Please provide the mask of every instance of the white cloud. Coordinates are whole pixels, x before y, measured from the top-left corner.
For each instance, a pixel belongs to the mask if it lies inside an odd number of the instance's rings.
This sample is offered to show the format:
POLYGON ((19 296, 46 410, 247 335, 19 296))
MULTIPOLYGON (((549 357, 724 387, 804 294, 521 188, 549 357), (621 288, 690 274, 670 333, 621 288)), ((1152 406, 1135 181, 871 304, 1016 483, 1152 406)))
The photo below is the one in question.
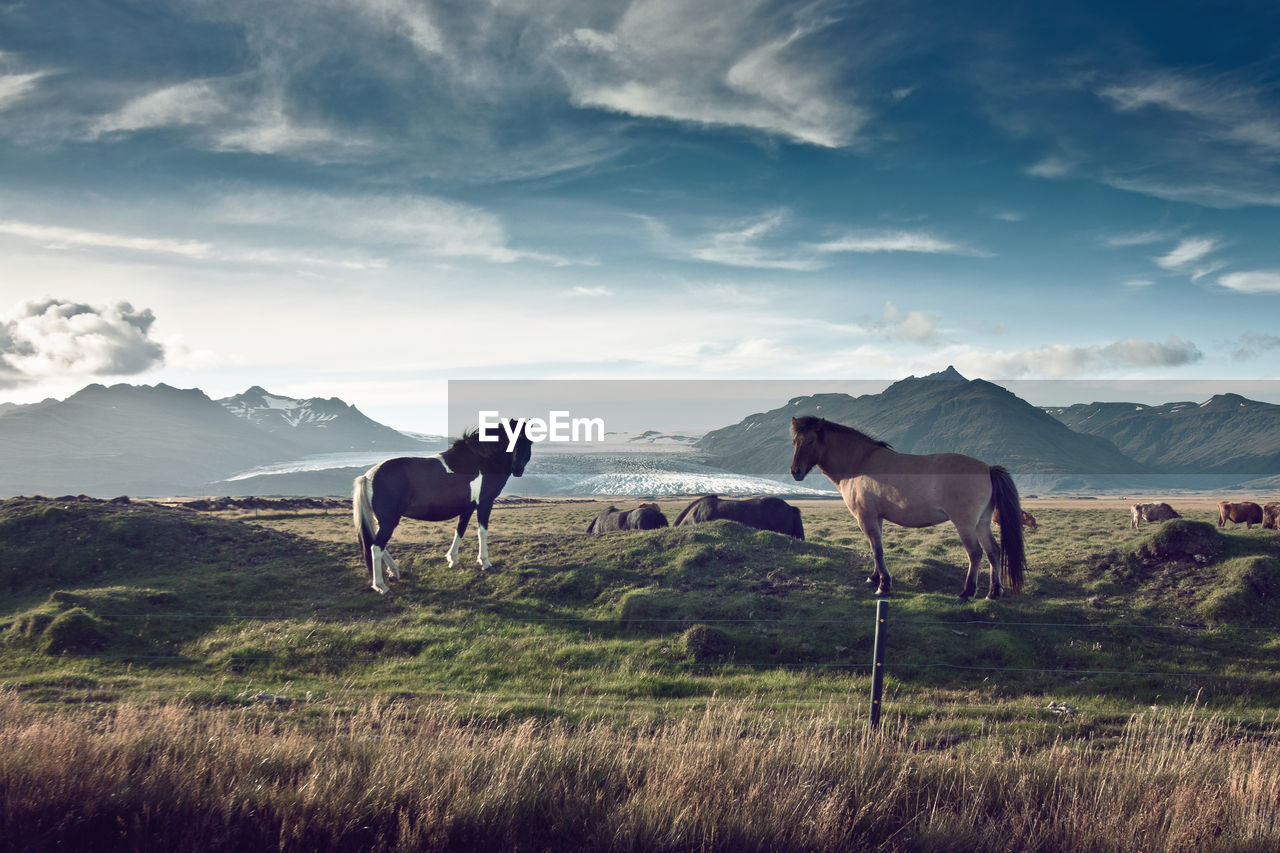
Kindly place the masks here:
POLYGON ((1127 339, 1104 345, 1081 346, 1060 344, 1045 346, 1031 351, 980 353, 975 351, 955 359, 968 369, 985 375, 1012 378, 1030 375, 1057 378, 1094 374, 1117 368, 1159 368, 1183 366, 1200 360, 1204 355, 1193 343, 1171 335, 1164 343, 1143 339, 1127 339))
POLYGON ((117 251, 206 262, 226 262, 259 265, 282 265, 332 267, 351 270, 384 268, 386 261, 357 254, 345 256, 330 252, 331 246, 310 253, 277 248, 261 249, 241 245, 217 244, 206 241, 134 235, 9 220, 0 222, 0 234, 22 238, 50 250, 98 250, 117 251))
POLYGON ((1075 168, 1075 164, 1067 159, 1056 156, 1048 156, 1025 168, 1025 173, 1031 176, 1054 179, 1063 178, 1071 174, 1075 168))
POLYGON ((602 285, 598 286, 583 286, 579 285, 565 292, 566 295, 592 298, 609 296, 613 296, 613 291, 607 287, 602 285))
POLYGON ((688 255, 694 259, 736 267, 801 271, 810 271, 820 268, 821 264, 811 257, 785 253, 771 249, 760 244, 782 229, 788 218, 787 210, 779 209, 767 213, 762 216, 733 223, 728 229, 710 234, 685 246, 688 255))
POLYGON ((482 208, 435 196, 391 195, 342 195, 321 193, 264 191, 225 194, 213 206, 211 215, 220 222, 279 230, 282 238, 291 233, 316 244, 332 242, 334 237, 357 246, 394 249, 411 254, 449 258, 472 258, 499 264, 529 261, 554 265, 581 263, 559 256, 514 248, 501 218, 482 208))
POLYGON ((283 92, 276 91, 257 97, 238 110, 235 121, 210 126, 212 146, 215 150, 268 155, 290 155, 323 163, 356 161, 376 151, 379 146, 373 139, 313 122, 303 122, 291 116, 283 92))
POLYGON ((1241 345, 1232 352, 1232 357, 1239 362, 1258 358, 1265 351, 1280 349, 1280 336, 1267 333, 1245 332, 1241 337, 1241 345))
POLYGON ((771 337, 754 337, 728 342, 717 342, 693 341, 670 344, 652 349, 649 357, 652 362, 666 366, 693 366, 703 373, 733 373, 764 368, 773 368, 782 363, 793 363, 804 354, 800 348, 771 337))
POLYGON ((193 259, 208 259, 214 255, 214 248, 210 242, 134 236, 59 226, 54 226, 14 221, 0 221, 0 233, 23 238, 51 248, 77 248, 120 249, 139 252, 175 255, 193 259))
POLYGON ((934 254, 949 254, 979 257, 992 257, 990 253, 958 242, 935 236, 925 231, 892 231, 855 232, 834 240, 813 244, 815 250, 826 253, 850 252, 855 253, 902 252, 934 254))
POLYGON ((6 74, 0 75, 0 111, 16 103, 32 91, 35 87, 36 82, 45 75, 45 72, 34 72, 22 74, 6 74))
POLYGON ((756 19, 758 3, 743 0, 711 8, 699 0, 638 0, 630 5, 612 32, 580 27, 556 44, 556 62, 569 88, 573 104, 645 118, 659 118, 701 125, 747 128, 821 147, 841 147, 851 143, 868 116, 837 88, 831 58, 806 49, 805 38, 831 22, 806 10, 795 13, 789 27, 766 26, 756 19))
POLYGON ((227 113, 229 108, 210 81, 197 80, 165 87, 132 99, 120 109, 99 119, 91 131, 92 136, 132 132, 152 128, 204 124, 227 113))
POLYGON ((1159 266, 1168 270, 1183 271, 1221 246, 1217 241, 1211 238, 1196 237, 1182 239, 1171 251, 1164 255, 1151 259, 1159 266))
POLYGON ((1256 270, 1231 273, 1222 276, 1217 280, 1220 285, 1229 289, 1244 293, 1280 293, 1280 270, 1256 270))
POLYGON ((1102 238, 1102 242, 1106 247, 1117 248, 1152 244, 1160 242, 1165 242, 1174 238, 1174 235, 1164 231, 1152 230, 1111 235, 1102 238))
POLYGON ((408 40, 419 50, 428 54, 437 54, 445 51, 445 41, 426 8, 411 3, 407 0, 345 0, 344 5, 347 11, 359 14, 408 40))
POLYGON ((1136 82, 1106 86, 1098 92, 1100 96, 1112 102, 1118 111, 1131 112, 1150 107, 1184 115, 1199 121, 1201 131, 1220 140, 1271 153, 1280 152, 1280 126, 1262 94, 1251 85, 1224 78, 1206 80, 1194 78, 1173 72, 1151 74, 1136 82))
POLYGON ((938 313, 915 310, 903 313, 891 302, 886 302, 880 317, 866 324, 867 331, 889 339, 922 344, 933 343, 937 338, 937 325, 938 313))
POLYGON ((159 365, 164 359, 164 346, 148 336, 155 317, 149 309, 135 310, 127 301, 98 307, 54 299, 22 303, 8 315, 0 318, 0 388, 68 376, 105 376, 137 374, 159 365))

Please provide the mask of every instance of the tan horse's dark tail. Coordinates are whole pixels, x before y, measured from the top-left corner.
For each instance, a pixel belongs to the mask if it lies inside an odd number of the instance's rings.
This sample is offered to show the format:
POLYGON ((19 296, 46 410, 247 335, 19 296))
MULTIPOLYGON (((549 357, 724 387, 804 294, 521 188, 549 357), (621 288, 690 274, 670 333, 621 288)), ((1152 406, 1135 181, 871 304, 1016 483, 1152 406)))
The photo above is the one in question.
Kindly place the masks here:
POLYGON ((1008 591, 1015 594, 1021 590, 1026 564, 1020 501, 1016 486, 1009 472, 1001 466, 991 466, 990 473, 992 488, 992 503, 1005 521, 1001 526, 1001 568, 1008 591))
POLYGON ((373 569, 371 548, 374 539, 376 522, 371 503, 371 477, 367 474, 355 478, 353 485, 352 502, 353 520, 367 573, 372 577, 373 569))

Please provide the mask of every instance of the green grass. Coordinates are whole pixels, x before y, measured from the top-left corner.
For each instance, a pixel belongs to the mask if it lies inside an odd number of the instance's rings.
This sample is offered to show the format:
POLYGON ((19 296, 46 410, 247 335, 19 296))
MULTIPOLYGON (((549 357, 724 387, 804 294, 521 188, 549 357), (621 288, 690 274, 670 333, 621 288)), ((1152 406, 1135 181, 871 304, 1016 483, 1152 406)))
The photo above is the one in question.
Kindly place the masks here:
MULTIPOLYGON (((873 638, 873 597, 863 585, 870 557, 843 505, 833 502, 806 505, 807 542, 728 523, 589 537, 581 532, 597 508, 588 502, 500 505, 490 528, 494 572, 473 570, 474 536, 465 543, 462 568, 448 569, 443 561, 452 526, 403 522, 391 544, 405 576, 385 598, 368 589, 344 512, 207 513, 135 502, 17 499, 0 503, 0 578, 11 589, 0 612, 0 683, 34 700, 55 703, 191 696, 233 704, 261 692, 341 706, 374 697, 490 697, 497 707, 572 719, 649 717, 725 696, 778 707, 802 707, 866 696, 873 638)), ((895 581, 888 632, 888 713, 918 718, 943 707, 980 717, 984 705, 1019 703, 1030 726, 1044 725, 1048 701, 1064 702, 1114 720, 1152 705, 1175 707, 1193 699, 1207 712, 1251 715, 1280 702, 1280 608, 1280 540, 1273 531, 1220 531, 1198 518, 1132 530, 1114 509, 1040 509, 1041 530, 1028 534, 1028 579, 1022 596, 957 604, 964 554, 950 525, 912 531, 886 525, 886 553, 895 581)))
MULTIPOLYGON (((500 505, 491 526, 492 573, 443 564, 452 526, 403 523, 391 546, 405 573, 387 597, 369 590, 344 511, 206 513, 140 503, 15 499, 0 508, 0 803, 0 847, 353 849, 1054 850, 1272 850, 1280 843, 1280 731, 1274 709, 1280 702, 1280 538, 1274 531, 1216 530, 1208 514, 1132 531, 1126 513, 1095 508, 1038 509, 1041 529, 1027 536, 1030 569, 1022 596, 957 604, 964 558, 952 528, 886 529, 886 552, 896 583, 890 605, 885 710, 879 734, 866 729, 874 608, 865 543, 840 503, 806 504, 806 542, 726 523, 588 538, 581 532, 598 507, 587 502, 500 505)), ((474 534, 462 554, 474 560, 474 534)))

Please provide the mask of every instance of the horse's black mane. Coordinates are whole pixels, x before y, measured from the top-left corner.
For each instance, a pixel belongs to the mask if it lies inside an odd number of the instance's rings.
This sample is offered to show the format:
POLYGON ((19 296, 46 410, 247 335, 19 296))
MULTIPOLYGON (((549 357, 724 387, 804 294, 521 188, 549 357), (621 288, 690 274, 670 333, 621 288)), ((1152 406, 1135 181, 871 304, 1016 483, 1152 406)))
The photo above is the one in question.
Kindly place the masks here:
POLYGON ((505 448, 505 438, 500 436, 498 441, 486 442, 480 441, 478 428, 464 430, 461 437, 454 439, 450 445, 449 452, 462 447, 479 457, 489 457, 495 449, 501 450, 505 448))
POLYGON ((815 416, 803 416, 793 419, 791 433, 793 437, 802 432, 819 429, 849 435, 885 448, 892 449, 891 445, 887 442, 876 439, 852 427, 815 416))

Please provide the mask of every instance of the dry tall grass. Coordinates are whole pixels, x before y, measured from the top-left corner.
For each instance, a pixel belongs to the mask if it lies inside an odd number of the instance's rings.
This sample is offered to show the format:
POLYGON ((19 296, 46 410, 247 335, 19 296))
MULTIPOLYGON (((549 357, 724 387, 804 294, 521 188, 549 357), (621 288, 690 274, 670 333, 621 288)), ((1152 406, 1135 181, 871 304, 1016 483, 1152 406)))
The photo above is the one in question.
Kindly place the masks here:
POLYGON ((9 694, 0 695, 0 838, 3 849, 558 850, 1017 850, 1159 851, 1271 850, 1280 845, 1280 744, 1243 738, 1221 719, 1134 718, 1117 744, 1059 740, 1044 746, 1007 738, 996 728, 950 749, 921 747, 906 729, 850 734, 834 708, 815 714, 746 715, 727 702, 701 713, 626 731, 600 724, 576 729, 557 723, 459 722, 458 709, 371 703, 353 716, 334 715, 322 729, 298 727, 287 714, 202 710, 178 704, 152 708, 125 705, 103 718, 38 712, 9 694))

